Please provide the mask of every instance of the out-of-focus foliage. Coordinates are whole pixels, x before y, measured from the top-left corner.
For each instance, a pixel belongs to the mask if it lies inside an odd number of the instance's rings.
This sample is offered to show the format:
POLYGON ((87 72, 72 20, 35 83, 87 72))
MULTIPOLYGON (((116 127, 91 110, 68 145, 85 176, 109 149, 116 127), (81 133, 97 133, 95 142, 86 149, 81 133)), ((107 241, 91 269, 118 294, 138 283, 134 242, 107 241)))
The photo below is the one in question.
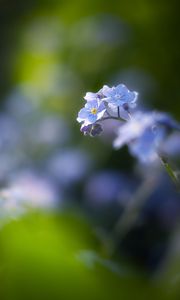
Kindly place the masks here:
POLYGON ((1 286, 6 295, 4 299, 49 299, 50 295, 53 299, 58 299, 62 297, 64 299, 110 299, 113 297, 123 297, 123 299, 129 299, 132 297, 138 297, 138 299, 162 299, 173 299, 166 296, 166 287, 162 288, 161 283, 159 286, 138 274, 138 270, 134 270, 122 263, 117 267, 114 262, 108 261, 105 257, 101 259, 97 251, 97 243, 93 236, 89 227, 83 219, 78 219, 70 215, 56 216, 35 214, 37 215, 31 215, 17 222, 13 222, 5 227, 0 234, 0 239, 2 244, 1 253, 1 286))

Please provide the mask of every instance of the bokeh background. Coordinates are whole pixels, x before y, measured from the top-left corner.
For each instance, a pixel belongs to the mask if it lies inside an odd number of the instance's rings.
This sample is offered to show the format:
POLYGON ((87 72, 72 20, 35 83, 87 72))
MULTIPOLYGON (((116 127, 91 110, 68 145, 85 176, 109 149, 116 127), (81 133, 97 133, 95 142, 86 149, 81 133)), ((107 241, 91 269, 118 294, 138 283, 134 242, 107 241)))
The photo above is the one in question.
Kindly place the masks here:
MULTIPOLYGON (((180 299, 180 273, 179 240, 180 198, 169 178, 161 167, 141 166, 131 157, 126 148, 116 151, 112 149, 115 125, 110 123, 101 138, 84 137, 79 130, 79 125, 76 121, 77 113, 83 105, 83 97, 87 91, 98 91, 104 84, 113 85, 123 82, 131 89, 139 92, 139 107, 167 112, 180 122, 179 55, 180 51, 179 34, 179 1, 136 0, 132 1, 74 0, 69 1, 51 0, 24 1, 20 0, 0 0, 0 106, 0 282, 0 291, 2 299, 96 299, 112 299, 117 296, 127 300, 133 297, 141 299, 180 299), (114 231, 115 225, 121 217, 124 231, 113 252, 114 231), (138 209, 122 218, 125 208, 139 198, 138 209), (139 197, 145 189, 145 195, 139 197)), ((180 137, 175 135, 167 145, 172 153, 172 164, 177 170, 180 165, 180 137)))

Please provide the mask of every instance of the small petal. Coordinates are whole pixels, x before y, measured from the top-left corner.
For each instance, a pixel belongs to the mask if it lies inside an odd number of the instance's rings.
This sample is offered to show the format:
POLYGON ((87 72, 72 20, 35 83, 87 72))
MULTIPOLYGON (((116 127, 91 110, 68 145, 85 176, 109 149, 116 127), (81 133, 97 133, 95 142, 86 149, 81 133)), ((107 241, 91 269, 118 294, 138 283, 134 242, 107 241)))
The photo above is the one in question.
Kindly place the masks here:
POLYGON ((79 111, 77 121, 80 123, 88 117, 88 113, 86 109, 84 108, 83 108, 79 111))
POLYGON ((98 107, 98 103, 97 100, 93 100, 91 101, 90 101, 85 104, 85 108, 89 109, 90 110, 93 108, 97 108, 98 107))
POLYGON ((101 90, 102 94, 106 97, 108 97, 109 93, 108 95, 109 91, 111 91, 111 88, 106 85, 105 84, 101 90))
POLYGON ((96 93, 89 92, 88 91, 84 97, 85 100, 90 101, 97 100, 98 97, 96 93))
POLYGON ((92 124, 87 125, 83 124, 82 125, 80 129, 80 131, 84 133, 84 135, 86 135, 90 134, 92 128, 92 124))
POLYGON ((91 113, 89 113, 87 118, 90 125, 91 124, 92 124, 96 122, 97 120, 97 113, 96 115, 91 113))

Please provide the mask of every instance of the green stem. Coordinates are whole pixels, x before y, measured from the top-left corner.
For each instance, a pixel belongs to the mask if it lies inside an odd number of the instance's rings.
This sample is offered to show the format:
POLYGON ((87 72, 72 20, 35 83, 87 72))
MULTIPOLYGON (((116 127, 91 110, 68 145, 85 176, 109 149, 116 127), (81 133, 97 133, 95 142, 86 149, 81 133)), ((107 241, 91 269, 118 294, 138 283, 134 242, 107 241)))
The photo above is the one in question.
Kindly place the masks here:
POLYGON ((176 186, 179 191, 180 191, 180 183, 177 176, 176 175, 174 171, 165 157, 161 156, 159 156, 162 164, 164 167, 169 176, 172 180, 176 186))

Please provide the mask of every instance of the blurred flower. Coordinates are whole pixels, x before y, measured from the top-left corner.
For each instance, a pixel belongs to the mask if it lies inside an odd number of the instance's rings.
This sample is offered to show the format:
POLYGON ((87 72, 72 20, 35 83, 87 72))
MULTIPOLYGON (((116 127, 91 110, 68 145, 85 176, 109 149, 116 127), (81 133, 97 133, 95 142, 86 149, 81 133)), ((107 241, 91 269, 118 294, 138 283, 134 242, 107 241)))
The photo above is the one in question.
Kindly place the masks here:
POLYGON ((67 123, 63 118, 48 114, 44 114, 42 115, 36 115, 38 116, 34 120, 30 120, 29 124, 27 124, 26 129, 24 133, 28 133, 27 140, 27 141, 32 142, 33 145, 44 145, 44 147, 53 147, 64 144, 68 141, 70 136, 70 132, 69 127, 67 123), (33 133, 36 132, 36 134, 33 133))
POLYGON ((41 176, 37 175, 36 173, 29 170, 25 170, 15 174, 9 183, 9 187, 8 189, 12 196, 14 196, 18 201, 21 204, 27 205, 27 207, 42 208, 52 208, 57 206, 58 201, 62 200, 61 199, 59 191, 58 194, 55 186, 50 179, 46 177, 41 175, 41 176))
POLYGON ((5 108, 8 114, 12 117, 17 120, 22 120, 28 116, 31 115, 36 112, 39 108, 37 101, 33 101, 37 99, 33 97, 34 95, 32 90, 30 94, 28 89, 27 85, 23 84, 16 86, 8 95, 5 100, 5 108))
POLYGON ((1 189, 0 194, 0 221, 6 222, 10 219, 17 218, 23 214, 34 209, 50 209, 57 208, 62 200, 61 197, 60 191, 57 192, 57 188, 55 186, 49 178, 43 176, 39 176, 35 173, 31 171, 26 171, 26 170, 19 173, 16 173, 11 179, 8 184, 8 187, 1 189))
POLYGON ((1 226, 5 223, 12 219, 15 219, 19 217, 26 212, 26 208, 21 205, 19 205, 18 200, 12 191, 8 189, 2 189, 0 192, 0 224, 1 226))
POLYGON ((1 113, 0 116, 0 131, 1 129, 0 138, 0 149, 1 151, 6 148, 7 151, 7 148, 12 147, 15 145, 17 146, 19 142, 21 137, 20 136, 19 128, 17 122, 10 116, 6 113, 1 113))
POLYGON ((92 161, 90 155, 86 152, 84 150, 78 149, 68 148, 70 149, 65 149, 61 151, 60 151, 54 155, 50 159, 48 163, 48 173, 52 176, 61 184, 70 187, 70 184, 72 184, 84 179, 84 177, 90 169, 92 165, 92 161))
POLYGON ((148 163, 155 161, 159 155, 157 153, 161 150, 161 146, 166 134, 167 129, 171 128, 177 128, 176 123, 172 121, 172 118, 165 114, 159 113, 146 113, 138 112, 133 115, 132 119, 121 126, 118 130, 118 136, 114 142, 114 147, 118 149, 122 147, 125 144, 127 144, 131 153, 138 158, 141 162, 148 163))

